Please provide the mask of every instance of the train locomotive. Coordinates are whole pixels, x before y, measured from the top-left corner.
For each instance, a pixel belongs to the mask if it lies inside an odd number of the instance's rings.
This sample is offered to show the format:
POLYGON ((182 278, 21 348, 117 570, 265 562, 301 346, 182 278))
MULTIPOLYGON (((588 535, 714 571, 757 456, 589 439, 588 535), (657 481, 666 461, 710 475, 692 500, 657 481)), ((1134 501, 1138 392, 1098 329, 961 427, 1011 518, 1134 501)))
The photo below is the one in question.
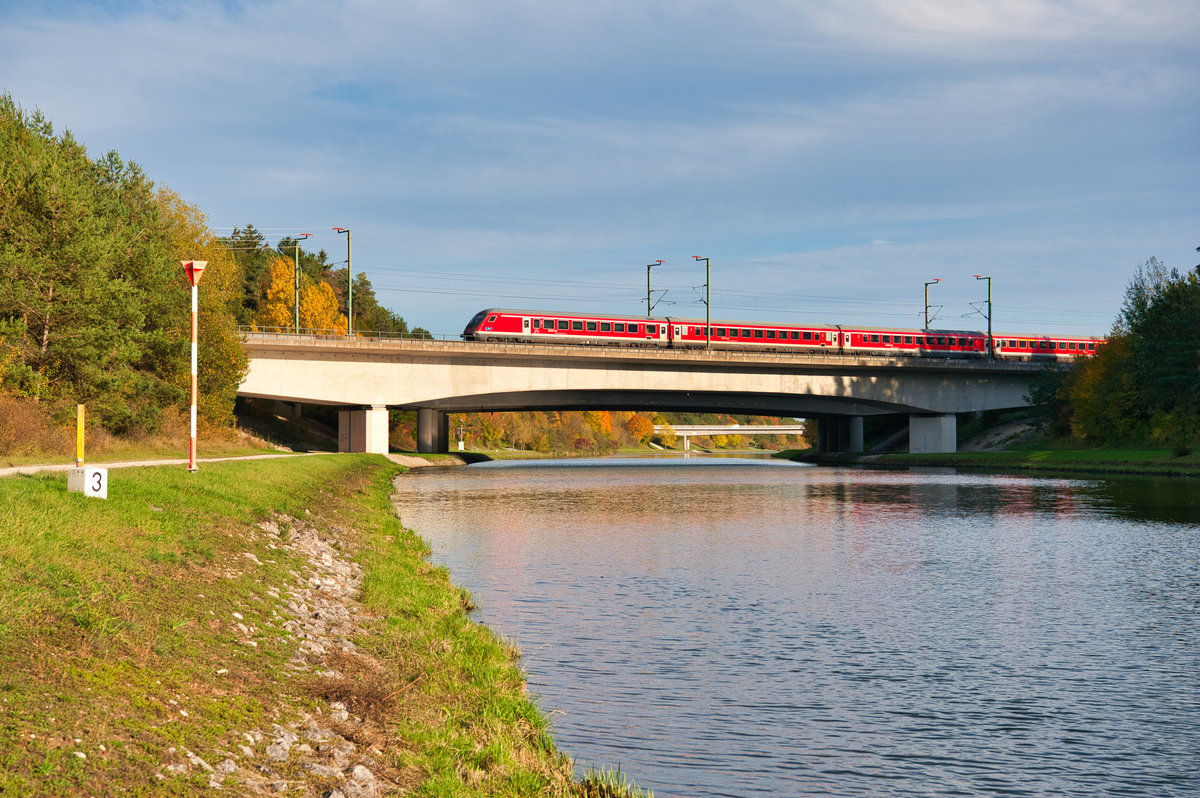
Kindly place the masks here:
MULTIPOLYGON (((465 327, 461 338, 470 341, 571 344, 686 349, 707 348, 728 350, 937 357, 987 357, 987 332, 964 330, 931 330, 865 327, 842 325, 794 325, 759 322, 714 321, 699 320, 669 316, 649 317, 488 308, 477 313, 465 327)), ((1095 338, 998 333, 992 334, 997 358, 1028 360, 1067 360, 1094 354, 1105 341, 1095 338)))

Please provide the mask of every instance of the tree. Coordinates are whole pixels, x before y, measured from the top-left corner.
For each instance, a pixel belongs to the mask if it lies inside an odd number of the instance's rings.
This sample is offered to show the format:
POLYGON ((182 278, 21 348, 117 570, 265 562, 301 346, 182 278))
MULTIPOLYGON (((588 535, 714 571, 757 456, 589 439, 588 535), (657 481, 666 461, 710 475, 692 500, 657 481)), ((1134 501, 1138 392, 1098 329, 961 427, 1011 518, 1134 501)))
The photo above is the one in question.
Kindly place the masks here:
MULTIPOLYGON (((215 427, 232 425, 237 391, 248 366, 248 360, 239 338, 237 326, 243 306, 244 275, 238 261, 221 240, 214 237, 207 226, 207 219, 198 207, 185 202, 178 195, 166 188, 159 188, 156 198, 167 224, 168 257, 177 267, 181 261, 193 259, 207 261, 199 297, 199 326, 197 413, 200 420, 215 427)), ((181 356, 175 360, 174 380, 181 390, 187 386, 190 378, 189 359, 181 356)), ((183 330, 185 315, 181 307, 171 308, 169 318, 174 320, 176 340, 182 341, 190 337, 183 330)), ((174 281, 184 285, 183 271, 180 267, 174 281)))
POLYGON ((314 284, 310 282, 301 289, 300 326, 302 330, 307 330, 322 334, 345 334, 347 330, 346 316, 338 311, 338 302, 331 286, 326 282, 322 281, 314 284))
POLYGON ((78 402, 88 404, 90 417, 117 434, 154 430, 166 408, 181 405, 184 394, 177 374, 187 358, 187 288, 176 254, 182 246, 195 258, 195 248, 180 243, 197 235, 195 227, 176 228, 172 212, 181 209, 157 191, 140 167, 111 151, 94 162, 68 131, 58 137, 40 113, 27 114, 5 95, 0 100, 0 210, 0 337, 4 337, 6 368, 0 380, 6 390, 65 409, 78 402))
POLYGON ((629 417, 625 424, 625 429, 638 443, 645 444, 655 435, 654 424, 650 419, 638 414, 634 414, 629 417))
POLYGON ((1094 356, 1079 361, 1065 379, 1058 396, 1067 400, 1072 435, 1087 442, 1115 442, 1152 438, 1183 452, 1200 430, 1200 267, 1184 275, 1152 258, 1136 270, 1107 343, 1094 356))
POLYGON ((252 224, 242 228, 236 228, 229 237, 218 239, 218 243, 226 249, 240 269, 242 278, 241 303, 237 316, 239 323, 250 324, 257 314, 262 283, 267 275, 272 252, 261 233, 252 224))
POLYGON ((263 281, 263 286, 260 297, 256 303, 258 309, 253 318, 253 323, 262 330, 280 332, 291 331, 295 325, 295 277, 293 264, 278 255, 272 255, 269 260, 263 281))

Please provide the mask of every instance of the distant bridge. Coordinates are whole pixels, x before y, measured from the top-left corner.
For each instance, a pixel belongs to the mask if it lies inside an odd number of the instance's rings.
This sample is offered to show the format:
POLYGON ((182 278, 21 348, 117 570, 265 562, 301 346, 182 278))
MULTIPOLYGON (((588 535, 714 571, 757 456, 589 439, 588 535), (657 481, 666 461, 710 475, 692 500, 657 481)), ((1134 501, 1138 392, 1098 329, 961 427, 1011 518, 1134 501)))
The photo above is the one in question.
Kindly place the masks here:
POLYGON ((910 451, 955 451, 956 413, 1024 406, 1029 384, 1042 369, 1041 364, 1003 361, 799 353, 638 349, 603 346, 512 344, 418 340, 373 340, 355 337, 247 333, 242 340, 250 365, 238 395, 291 402, 339 406, 339 448, 345 451, 387 452, 387 408, 417 410, 419 452, 446 451, 449 440, 446 413, 561 409, 669 410, 767 415, 818 420, 818 447, 823 451, 861 451, 864 416, 901 413, 910 417, 910 451))
POLYGON ((654 425, 655 432, 661 432, 669 430, 683 440, 685 452, 690 450, 690 437, 710 437, 716 435, 740 435, 747 436, 770 435, 803 435, 807 429, 805 424, 788 425, 735 425, 654 425))

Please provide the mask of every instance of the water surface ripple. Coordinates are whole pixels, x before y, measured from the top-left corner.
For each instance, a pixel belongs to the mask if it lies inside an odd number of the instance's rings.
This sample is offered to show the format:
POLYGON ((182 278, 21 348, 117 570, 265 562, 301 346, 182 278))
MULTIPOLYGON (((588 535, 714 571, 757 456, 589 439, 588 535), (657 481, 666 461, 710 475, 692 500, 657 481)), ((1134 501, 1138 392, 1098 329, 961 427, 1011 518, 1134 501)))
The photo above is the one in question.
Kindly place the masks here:
POLYGON ((418 470, 397 480, 400 517, 432 543, 435 559, 474 595, 483 622, 520 644, 532 691, 553 720, 555 740, 583 766, 613 766, 660 796, 854 795, 1176 796, 1200 794, 1200 518, 1194 483, 1144 483, 828 469, 694 460, 686 462, 551 463, 418 470))

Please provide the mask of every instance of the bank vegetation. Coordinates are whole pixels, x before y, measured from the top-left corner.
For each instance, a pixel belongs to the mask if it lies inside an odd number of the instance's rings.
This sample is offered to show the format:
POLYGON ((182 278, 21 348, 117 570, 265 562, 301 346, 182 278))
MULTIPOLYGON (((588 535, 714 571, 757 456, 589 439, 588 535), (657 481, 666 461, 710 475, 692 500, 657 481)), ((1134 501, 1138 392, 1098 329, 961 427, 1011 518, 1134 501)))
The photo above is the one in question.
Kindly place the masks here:
POLYGON ((374 455, 342 455, 206 464, 194 475, 179 467, 113 470, 107 501, 67 493, 61 474, 0 479, 0 794, 36 796, 199 793, 219 788, 232 795, 261 789, 318 794, 370 783, 381 794, 480 796, 609 796, 636 793, 611 772, 575 781, 570 761, 555 749, 546 717, 526 693, 515 648, 470 619, 471 599, 428 561, 428 545, 402 525, 389 501, 392 479, 401 469, 374 455), (353 561, 363 573, 351 647, 323 646, 296 610, 298 601, 328 588, 330 559, 353 561), (299 530, 308 530, 327 547, 320 558, 293 545, 299 530))

